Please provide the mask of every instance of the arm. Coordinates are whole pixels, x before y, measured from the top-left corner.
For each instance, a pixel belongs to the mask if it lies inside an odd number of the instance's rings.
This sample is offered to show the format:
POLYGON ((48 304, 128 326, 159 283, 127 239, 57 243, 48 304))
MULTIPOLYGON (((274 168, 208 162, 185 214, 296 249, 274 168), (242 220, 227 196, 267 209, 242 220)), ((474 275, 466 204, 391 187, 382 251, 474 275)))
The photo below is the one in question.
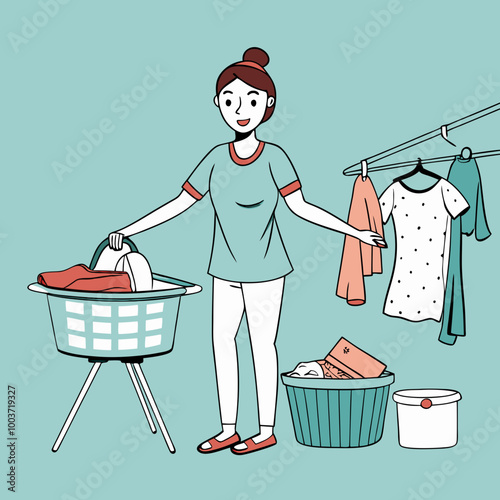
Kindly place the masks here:
POLYGON ((110 247, 119 250, 121 250, 123 237, 127 237, 142 232, 174 218, 182 213, 194 204, 197 200, 184 190, 178 196, 164 205, 151 212, 135 222, 109 235, 110 247))
POLYGON ((318 207, 307 202, 304 198, 300 188, 284 198, 287 205, 293 213, 303 219, 318 225, 359 239, 365 243, 375 246, 386 246, 385 242, 380 235, 371 231, 361 231, 344 222, 332 214, 318 207))

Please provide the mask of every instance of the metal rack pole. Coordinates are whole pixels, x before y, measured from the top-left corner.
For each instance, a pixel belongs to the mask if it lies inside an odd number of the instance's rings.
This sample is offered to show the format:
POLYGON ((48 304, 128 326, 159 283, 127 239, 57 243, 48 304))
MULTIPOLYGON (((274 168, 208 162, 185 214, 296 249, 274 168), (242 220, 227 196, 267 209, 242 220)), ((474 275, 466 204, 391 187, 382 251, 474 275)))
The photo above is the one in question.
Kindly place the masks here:
POLYGON ((148 407, 145 400, 142 392, 131 363, 125 363, 127 370, 129 374, 142 407, 152 432, 156 434, 157 430, 148 407))
POLYGON ((95 362, 92 367, 78 396, 69 413, 57 438, 52 448, 52 452, 57 452, 72 422, 96 375, 102 363, 100 362, 95 362))
POLYGON ((152 409, 168 448, 171 453, 175 453, 175 448, 169 435, 159 410, 157 406, 151 391, 149 387, 146 379, 143 373, 139 363, 133 363, 133 367, 137 374, 140 382, 144 390, 147 399, 152 409))

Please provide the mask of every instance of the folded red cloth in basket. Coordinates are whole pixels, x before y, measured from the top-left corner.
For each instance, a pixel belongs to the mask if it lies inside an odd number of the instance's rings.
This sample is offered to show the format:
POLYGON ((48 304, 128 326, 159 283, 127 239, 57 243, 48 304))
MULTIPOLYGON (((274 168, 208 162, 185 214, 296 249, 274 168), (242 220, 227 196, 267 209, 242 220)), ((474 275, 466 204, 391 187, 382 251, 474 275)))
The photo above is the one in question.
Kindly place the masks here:
POLYGON ((46 272, 39 274, 37 279, 38 283, 49 287, 85 291, 112 292, 132 292, 129 275, 125 272, 115 271, 98 271, 92 270, 83 264, 79 264, 62 271, 46 272))

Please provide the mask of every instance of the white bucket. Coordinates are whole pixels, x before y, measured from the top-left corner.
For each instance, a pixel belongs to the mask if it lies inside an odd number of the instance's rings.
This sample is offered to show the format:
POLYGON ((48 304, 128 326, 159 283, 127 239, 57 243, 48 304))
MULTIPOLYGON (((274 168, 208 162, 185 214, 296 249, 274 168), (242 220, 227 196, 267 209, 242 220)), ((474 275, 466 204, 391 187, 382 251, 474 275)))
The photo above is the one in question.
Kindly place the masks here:
POLYGON ((458 439, 457 421, 458 417, 458 402, 461 398, 459 391, 440 389, 413 389, 396 391, 393 395, 393 399, 397 404, 397 410, 399 443, 401 447, 422 449, 437 448, 446 448, 456 446, 458 439))

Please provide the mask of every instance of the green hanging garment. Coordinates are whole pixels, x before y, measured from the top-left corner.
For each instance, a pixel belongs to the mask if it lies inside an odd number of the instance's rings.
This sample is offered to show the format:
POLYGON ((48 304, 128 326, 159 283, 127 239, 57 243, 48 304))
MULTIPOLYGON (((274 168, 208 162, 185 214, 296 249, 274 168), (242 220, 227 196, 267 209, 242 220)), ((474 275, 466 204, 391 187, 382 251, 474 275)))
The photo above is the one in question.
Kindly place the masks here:
POLYGON ((462 194, 470 205, 469 210, 463 215, 451 221, 450 250, 447 279, 442 320, 442 325, 439 340, 444 344, 452 345, 456 342, 457 336, 464 336, 466 332, 464 297, 462 279, 462 234, 469 236, 475 233, 476 240, 481 241, 487 239, 491 234, 486 219, 480 175, 476 161, 472 158, 466 160, 458 155, 450 168, 448 175, 448 181, 454 185, 462 194))

